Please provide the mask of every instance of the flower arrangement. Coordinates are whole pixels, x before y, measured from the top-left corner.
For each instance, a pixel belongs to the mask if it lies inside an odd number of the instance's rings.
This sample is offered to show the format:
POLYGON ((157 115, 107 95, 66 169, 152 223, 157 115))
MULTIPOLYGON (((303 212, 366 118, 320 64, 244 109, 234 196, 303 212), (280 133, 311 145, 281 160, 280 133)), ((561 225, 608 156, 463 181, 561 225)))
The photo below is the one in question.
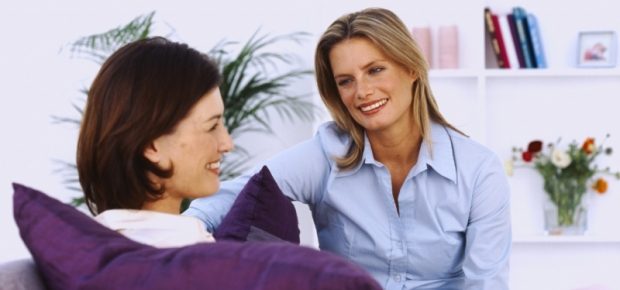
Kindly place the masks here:
POLYGON ((588 138, 580 145, 575 141, 569 144, 567 149, 563 150, 559 148, 560 139, 555 143, 547 143, 547 150, 543 150, 543 141, 536 140, 529 143, 526 150, 515 147, 512 151, 512 159, 507 162, 506 166, 507 174, 512 175, 514 166, 533 167, 544 178, 544 189, 550 200, 557 208, 557 222, 560 227, 573 225, 584 195, 590 188, 598 194, 604 194, 608 188, 608 183, 601 175, 607 175, 620 179, 620 172, 612 172, 609 167, 601 169, 595 162, 596 158, 601 154, 612 155, 612 148, 603 146, 605 140, 609 137, 609 133, 603 142, 597 146, 594 138, 588 138))

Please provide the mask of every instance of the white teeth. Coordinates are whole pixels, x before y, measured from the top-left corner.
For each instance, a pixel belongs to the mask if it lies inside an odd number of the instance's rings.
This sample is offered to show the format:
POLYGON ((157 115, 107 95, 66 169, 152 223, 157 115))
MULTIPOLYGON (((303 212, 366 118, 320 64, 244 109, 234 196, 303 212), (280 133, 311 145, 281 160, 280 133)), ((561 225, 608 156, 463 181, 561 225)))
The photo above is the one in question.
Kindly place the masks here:
POLYGON ((387 101, 387 99, 383 99, 383 100, 377 102, 370 105, 364 107, 360 107, 361 111, 363 112, 367 112, 375 109, 379 107, 384 105, 387 101))
POLYGON ((219 169, 220 165, 221 162, 217 161, 218 162, 215 162, 207 164, 207 169, 219 169))

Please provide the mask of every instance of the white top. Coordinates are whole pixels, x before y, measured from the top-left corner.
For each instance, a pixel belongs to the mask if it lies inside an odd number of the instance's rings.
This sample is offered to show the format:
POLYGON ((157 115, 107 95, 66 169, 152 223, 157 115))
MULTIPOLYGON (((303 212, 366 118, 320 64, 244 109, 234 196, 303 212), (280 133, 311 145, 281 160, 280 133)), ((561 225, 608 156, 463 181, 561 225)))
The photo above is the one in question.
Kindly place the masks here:
POLYGON ((105 226, 122 234, 132 240, 141 243, 160 248, 179 247, 205 242, 216 242, 211 234, 205 230, 204 225, 199 219, 193 217, 143 210, 112 209, 114 210, 107 210, 95 217, 98 222, 105 226))

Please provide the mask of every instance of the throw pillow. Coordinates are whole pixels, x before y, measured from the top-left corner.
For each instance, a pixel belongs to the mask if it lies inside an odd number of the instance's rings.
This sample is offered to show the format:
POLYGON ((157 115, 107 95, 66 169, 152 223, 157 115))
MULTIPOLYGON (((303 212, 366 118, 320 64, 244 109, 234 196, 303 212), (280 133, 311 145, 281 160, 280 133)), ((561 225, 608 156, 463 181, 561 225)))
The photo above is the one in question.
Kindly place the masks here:
POLYGON ((227 215, 224 218, 214 234, 215 240, 254 241, 273 241, 282 240, 300 244, 300 234, 296 212, 293 203, 281 191, 267 167, 263 166, 261 170, 250 179, 239 194, 227 215))
POLYGON ((137 243, 101 225, 81 212, 38 191, 18 184, 14 184, 14 216, 22 238, 33 257, 48 289, 54 290, 91 289, 152 289, 230 289, 298 289, 302 290, 339 289, 381 289, 379 285, 362 269, 335 255, 286 243, 250 243, 228 242, 207 243, 178 248, 160 249, 137 243))

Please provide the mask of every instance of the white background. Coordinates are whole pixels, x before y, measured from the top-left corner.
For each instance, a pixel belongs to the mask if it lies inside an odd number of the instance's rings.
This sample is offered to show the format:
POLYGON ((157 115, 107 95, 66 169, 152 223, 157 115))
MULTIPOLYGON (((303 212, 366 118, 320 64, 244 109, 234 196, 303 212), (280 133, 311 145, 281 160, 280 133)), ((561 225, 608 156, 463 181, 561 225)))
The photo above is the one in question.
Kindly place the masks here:
MULTIPOLYGON (((77 194, 64 188, 61 175, 53 172, 60 167, 54 160, 73 161, 78 128, 65 124, 52 124, 52 116, 78 117, 71 104, 82 104, 83 95, 77 91, 89 85, 99 66, 87 60, 72 58, 66 46, 82 36, 105 31, 127 22, 135 17, 155 10, 155 32, 162 34, 173 33, 173 40, 185 42, 202 51, 207 51, 222 39, 245 41, 256 29, 273 34, 305 31, 312 34, 303 46, 280 48, 288 51, 292 49, 300 57, 298 66, 311 69, 316 38, 337 16, 369 6, 383 6, 396 12, 410 26, 430 25, 435 33, 439 25, 459 25, 461 69, 472 72, 463 78, 435 77, 432 81, 440 106, 448 118, 479 141, 488 145, 503 159, 508 158, 511 145, 525 146, 531 138, 543 138, 548 142, 562 135, 569 140, 612 133, 612 144, 617 153, 605 163, 619 170, 620 131, 618 124, 620 77, 482 77, 485 59, 482 10, 486 4, 501 14, 518 4, 537 15, 550 69, 571 69, 576 63, 576 39, 579 30, 620 30, 620 5, 612 1, 596 0, 585 3, 562 3, 554 1, 449 1, 289 1, 277 0, 255 1, 108 1, 28 1, 0 2, 0 135, 0 263, 29 255, 21 241, 12 217, 12 182, 19 182, 40 189, 65 202, 77 194)), ((558 243, 540 238, 542 213, 539 208, 543 196, 542 183, 536 173, 523 171, 510 179, 513 190, 513 223, 516 239, 511 264, 511 289, 572 289, 601 284, 611 289, 620 289, 620 279, 616 277, 620 264, 620 240, 613 237, 620 233, 620 183, 611 181, 608 195, 592 199, 591 232, 607 238, 558 243)), ((277 137, 267 137, 254 135, 243 138, 258 161, 313 135, 314 124, 285 124, 275 118, 277 137)), ((308 212, 302 211, 302 238, 305 244, 314 244, 308 212)), ((313 78, 293 84, 297 93, 312 93, 318 102, 313 78)))

